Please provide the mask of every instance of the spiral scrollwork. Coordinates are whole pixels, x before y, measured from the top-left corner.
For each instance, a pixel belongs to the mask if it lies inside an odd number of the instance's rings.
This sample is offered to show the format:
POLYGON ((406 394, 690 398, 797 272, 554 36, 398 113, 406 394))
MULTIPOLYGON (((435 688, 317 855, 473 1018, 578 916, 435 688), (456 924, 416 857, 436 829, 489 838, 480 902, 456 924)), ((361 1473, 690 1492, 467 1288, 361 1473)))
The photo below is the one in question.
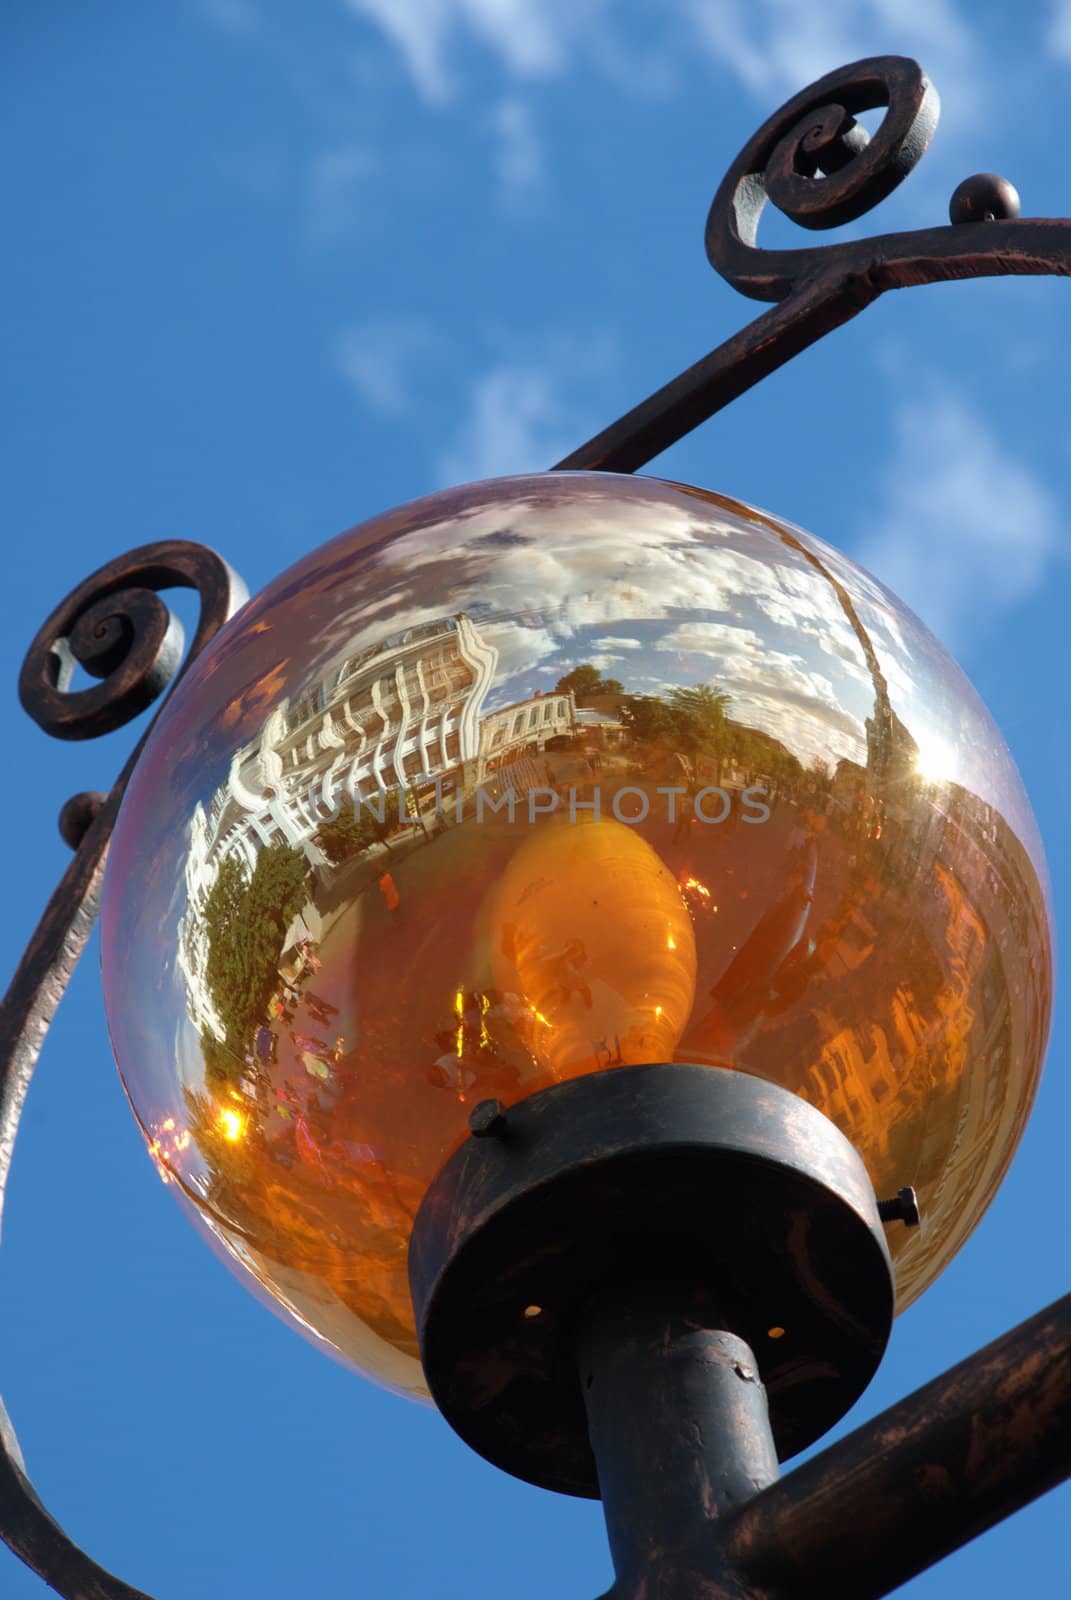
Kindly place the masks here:
POLYGON ((167 541, 144 546, 100 568, 68 595, 39 631, 28 650, 19 679, 20 700, 25 710, 51 736, 73 740, 93 738, 122 726, 144 711, 160 694, 178 670, 183 652, 183 628, 157 592, 170 587, 196 588, 201 598, 201 619, 191 655, 214 633, 244 595, 240 582, 220 556, 202 546, 185 541, 167 541), (70 686, 77 664, 100 684, 73 691, 70 686))
POLYGON ((799 226, 823 230, 855 220, 889 195, 921 159, 937 125, 939 96, 916 61, 889 56, 868 59, 832 72, 791 99, 763 125, 740 153, 716 194, 707 222, 706 245, 710 263, 740 291, 762 299, 784 299, 802 275, 826 258, 826 250, 761 251, 756 248, 758 222, 767 199, 799 226), (886 114, 872 138, 855 119, 862 113, 882 108, 886 114))
POLYGON ((713 267, 740 293, 777 304, 556 464, 556 470, 635 471, 772 372, 857 314, 890 289, 985 276, 1071 274, 1071 219, 1018 218, 1018 193, 1007 180, 991 173, 976 174, 959 185, 951 199, 950 224, 796 249, 768 249, 757 246, 758 223, 768 199, 796 224, 817 231, 856 220, 892 192, 920 160, 936 127, 939 98, 918 63, 900 56, 868 58, 829 74, 788 101, 746 144, 717 190, 706 223, 706 252, 713 267), (857 118, 876 109, 885 113, 872 137, 857 118))

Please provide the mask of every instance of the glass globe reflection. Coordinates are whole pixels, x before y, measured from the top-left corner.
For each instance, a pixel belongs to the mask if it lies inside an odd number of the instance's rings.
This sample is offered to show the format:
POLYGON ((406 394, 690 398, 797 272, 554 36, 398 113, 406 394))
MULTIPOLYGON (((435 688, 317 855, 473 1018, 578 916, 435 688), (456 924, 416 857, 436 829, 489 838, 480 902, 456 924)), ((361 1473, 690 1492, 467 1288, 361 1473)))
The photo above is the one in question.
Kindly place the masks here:
POLYGON ((879 1195, 915 1185, 925 1226, 890 1231, 901 1308, 940 1271, 977 1223, 1010 1161, 1033 1099, 1049 1022, 1051 972, 1044 862, 1031 812, 1003 741, 965 678, 918 621, 865 572, 814 538, 713 493, 643 478, 556 474, 486 482, 429 497, 372 520, 297 563, 234 618, 179 685, 135 772, 112 845, 101 920, 106 1009, 123 1080, 159 1172, 226 1261, 289 1321, 355 1368, 408 1394, 423 1395, 405 1263, 410 1227, 427 1185, 466 1135, 469 1110, 483 1097, 509 1102, 577 1074, 674 1058, 766 1076, 820 1106, 859 1148, 879 1195))

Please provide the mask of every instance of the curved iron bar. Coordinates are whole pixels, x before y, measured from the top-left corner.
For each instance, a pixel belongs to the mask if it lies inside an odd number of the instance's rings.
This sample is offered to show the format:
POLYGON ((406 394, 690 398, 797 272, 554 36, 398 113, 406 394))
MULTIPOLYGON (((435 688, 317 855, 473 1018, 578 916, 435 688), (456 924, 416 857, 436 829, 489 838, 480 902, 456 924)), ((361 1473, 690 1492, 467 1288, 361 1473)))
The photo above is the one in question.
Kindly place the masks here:
MULTIPOLYGON (((818 230, 856 219, 888 195, 922 157, 937 122, 938 98, 917 64, 901 57, 878 57, 833 72, 787 102, 746 145, 715 195, 707 226, 707 252, 713 266, 741 293, 778 304, 562 461, 554 469, 633 471, 889 289, 956 278, 1014 274, 1071 275, 1071 220, 985 220, 806 249, 768 251, 756 245, 758 223, 767 198, 802 226, 818 230), (879 107, 887 114, 872 141, 854 118, 879 107)), ((726 1529, 724 1564, 706 1593, 743 1596, 757 1577, 765 1592, 801 1592, 838 1552, 814 1551, 806 1572, 766 1571, 782 1549, 764 1521, 805 1512, 815 1527, 812 1501, 847 1500, 837 1475, 870 1461, 873 1494, 852 1508, 864 1526, 877 1500, 895 1490, 903 1501, 919 1474, 915 1460, 898 1463, 902 1481, 886 1482, 873 1466, 889 1444, 882 1425, 910 1414, 919 1454, 933 1460, 970 1417, 986 1411, 1022 1449, 996 1452, 964 1476, 969 1513, 951 1519, 938 1544, 923 1544, 891 1581, 900 1582, 1055 1483, 1067 1470, 1068 1389, 1052 1390, 1052 1373, 1067 1373, 1068 1308, 1065 1301, 975 1356, 759 1497, 726 1529), (1039 1469, 1007 1391, 1027 1366, 1037 1380, 1023 1401, 1052 1444, 1039 1469)), ((23 706, 48 733, 66 739, 91 738, 123 725, 151 705, 180 667, 181 633, 156 591, 175 585, 198 589, 203 607, 187 665, 241 602, 245 592, 225 561, 203 547, 178 541, 145 546, 101 568, 56 609, 30 647, 19 681, 23 706), (98 688, 70 691, 76 662, 102 681, 98 688)), ((61 832, 77 853, 46 908, 0 1008, 0 1206, 25 1095, 45 1034, 95 920, 106 849, 122 793, 145 742, 143 737, 108 796, 76 794, 61 812, 61 832)), ((149 1600, 86 1557, 50 1516, 32 1488, 7 1413, 0 1402, 0 1534, 16 1554, 67 1600, 149 1600)), ((889 1574, 854 1573, 860 1594, 885 1593, 889 1574)), ((887 1542, 901 1536, 890 1523, 887 1542)))
POLYGON ((789 100, 746 144, 716 192, 706 226, 706 250, 713 267, 744 295, 779 303, 557 464, 555 470, 635 471, 821 337, 850 320, 887 290, 948 280, 1001 275, 1071 275, 1071 219, 1003 219, 995 206, 993 218, 798 249, 768 250, 756 245, 758 224, 767 199, 800 225, 818 230, 854 220, 880 202, 906 177, 924 153, 937 123, 938 98, 918 64, 903 57, 870 58, 829 74, 789 100), (872 139, 855 119, 859 113, 884 107, 887 113, 872 139))
MULTIPOLYGON (((24 709, 52 736, 74 740, 96 737, 126 724, 148 707, 179 675, 246 598, 243 583, 220 556, 202 546, 182 540, 145 545, 103 566, 73 591, 51 615, 31 643, 20 675, 19 692, 24 709), (181 627, 157 592, 174 586, 197 590, 201 605, 199 624, 183 665, 181 627), (77 664, 102 681, 82 691, 69 688, 77 664)), ((0 1209, 26 1094, 45 1036, 95 921, 108 843, 125 786, 151 729, 151 723, 108 795, 77 794, 61 811, 61 831, 76 852, 39 921, 0 1007, 0 1209)), ((106 1572, 80 1550, 44 1508, 29 1480, 13 1428, 0 1401, 0 1534, 16 1555, 67 1600, 149 1600, 142 1593, 106 1572)))

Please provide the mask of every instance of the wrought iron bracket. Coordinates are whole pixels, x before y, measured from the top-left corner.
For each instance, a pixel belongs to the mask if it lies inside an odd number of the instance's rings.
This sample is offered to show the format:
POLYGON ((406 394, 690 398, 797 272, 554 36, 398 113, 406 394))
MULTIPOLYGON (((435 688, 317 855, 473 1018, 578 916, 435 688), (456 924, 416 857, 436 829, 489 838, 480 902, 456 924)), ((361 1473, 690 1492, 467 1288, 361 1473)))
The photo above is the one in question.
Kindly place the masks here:
POLYGON ((832 72, 792 98, 763 125, 736 158, 715 194, 706 226, 706 252, 713 267, 739 292, 776 305, 558 463, 556 470, 635 471, 799 353, 850 320, 888 290, 956 279, 1010 275, 1071 275, 1071 219, 1017 219, 1018 198, 1007 180, 978 173, 956 188, 947 225, 807 248, 768 250, 756 244, 760 218, 768 200, 793 221, 815 231, 857 220, 894 190, 921 160, 937 124, 938 96, 918 63, 898 56, 870 58, 832 72), (882 109, 886 115, 872 138, 855 119, 863 112, 882 109))
MULTIPOLYGON (((201 615, 185 661, 187 666, 247 597, 242 582, 221 557, 205 547, 181 540, 145 545, 103 566, 71 592, 40 629, 26 654, 18 687, 23 707, 49 735, 74 741, 110 733, 140 715, 182 672, 182 627, 158 594, 163 589, 186 586, 200 594, 201 615), (99 682, 83 690, 70 687, 78 664, 99 682)), ((124 789, 148 735, 147 729, 108 795, 85 793, 74 796, 60 811, 60 829, 75 853, 33 933, 0 1008, 0 1209, 26 1094, 47 1032, 95 922, 108 844, 124 789)), ((13 1427, 0 1401, 0 1534, 15 1553, 67 1600, 148 1600, 141 1593, 100 1568, 73 1543, 42 1505, 28 1477, 13 1427)))
MULTIPOLYGON (((952 225, 804 249, 764 250, 755 241, 767 199, 804 228, 823 229, 857 219, 890 193, 919 161, 937 123, 938 97, 916 62, 892 56, 869 59, 831 73, 787 102, 744 147, 716 193, 707 223, 706 252, 714 268, 743 294, 775 303, 771 309, 557 464, 556 469, 632 472, 890 289, 951 279, 1014 274, 1071 275, 1071 220, 1019 220, 1011 185, 984 173, 966 181, 952 198, 952 225), (854 119, 879 108, 886 114, 872 139, 854 119)), ((698 1591, 712 1600, 806 1596, 825 1586, 860 1600, 883 1594, 1060 1481, 1071 1469, 1071 1302, 1068 1296, 712 1524, 698 1591)), ((199 592, 202 612, 185 664, 203 648, 245 597, 240 581, 220 557, 199 545, 176 541, 145 546, 99 569, 55 610, 32 643, 19 680, 22 705, 50 735, 89 739, 124 725, 151 705, 180 671, 181 635, 158 591, 180 585, 199 592), (71 690, 76 664, 101 681, 89 689, 71 690)), ((143 737, 109 794, 78 793, 61 809, 61 833, 76 852, 35 930, 0 1008, 0 1204, 27 1089, 48 1028, 95 920, 106 852, 121 796, 144 743, 143 737)), ((15 1434, 0 1402, 0 1534, 15 1554, 67 1600, 149 1600, 87 1557, 44 1508, 28 1478, 15 1434)))

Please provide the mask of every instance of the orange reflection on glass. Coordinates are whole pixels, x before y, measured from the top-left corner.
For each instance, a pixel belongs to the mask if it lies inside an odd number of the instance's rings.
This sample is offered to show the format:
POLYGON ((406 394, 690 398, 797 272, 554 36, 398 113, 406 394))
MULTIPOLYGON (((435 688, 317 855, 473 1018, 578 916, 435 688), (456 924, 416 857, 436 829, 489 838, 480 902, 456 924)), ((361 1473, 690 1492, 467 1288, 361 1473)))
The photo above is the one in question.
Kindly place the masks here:
POLYGON ((128 790, 111 850, 101 923, 106 1000, 115 1053, 157 1170, 228 1264, 295 1327, 353 1366, 407 1393, 423 1395, 405 1261, 413 1215, 480 1098, 510 1102, 579 1073, 673 1058, 765 1076, 820 1106, 856 1144, 881 1195, 914 1185, 925 1225, 889 1230, 901 1307, 930 1283, 978 1222, 1014 1152, 1034 1094, 1049 1023, 1051 964, 1043 853, 1008 750, 964 677, 920 624, 868 575, 811 537, 718 495, 642 478, 557 474, 466 487, 400 508, 310 555, 248 605, 190 670, 154 730, 128 790))

